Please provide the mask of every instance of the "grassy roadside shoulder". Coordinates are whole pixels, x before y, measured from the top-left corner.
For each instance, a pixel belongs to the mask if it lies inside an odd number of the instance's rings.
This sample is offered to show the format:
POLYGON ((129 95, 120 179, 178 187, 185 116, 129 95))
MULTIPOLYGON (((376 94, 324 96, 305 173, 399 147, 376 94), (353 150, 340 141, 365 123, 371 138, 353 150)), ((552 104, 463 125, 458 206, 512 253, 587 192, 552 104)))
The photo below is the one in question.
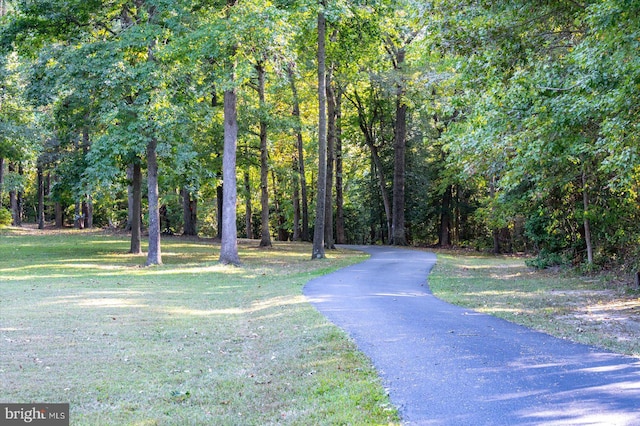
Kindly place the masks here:
POLYGON ((127 254, 127 238, 79 231, 45 232, 10 229, 0 233, 0 402, 70 402, 73 425, 306 424, 385 424, 398 421, 396 410, 391 406, 374 369, 346 335, 325 320, 302 296, 301 287, 310 279, 363 259, 363 255, 348 251, 332 251, 326 261, 311 261, 309 244, 279 243, 271 250, 258 249, 255 242, 240 244, 242 267, 218 265, 219 246, 207 242, 168 238, 163 240, 163 266, 141 269, 145 258, 127 254))
POLYGON ((561 338, 606 348, 619 353, 640 357, 640 299, 637 292, 630 292, 624 285, 612 283, 604 278, 576 277, 561 272, 547 271, 536 271, 526 267, 522 258, 499 256, 487 256, 465 252, 437 251, 438 261, 429 278, 429 284, 434 295, 446 301, 505 319, 561 338))

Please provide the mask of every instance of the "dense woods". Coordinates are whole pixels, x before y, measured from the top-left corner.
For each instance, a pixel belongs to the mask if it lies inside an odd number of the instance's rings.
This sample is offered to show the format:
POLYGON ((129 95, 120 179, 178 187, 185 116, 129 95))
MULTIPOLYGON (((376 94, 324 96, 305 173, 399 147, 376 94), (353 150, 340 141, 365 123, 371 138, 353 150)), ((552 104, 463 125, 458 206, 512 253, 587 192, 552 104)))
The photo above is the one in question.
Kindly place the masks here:
POLYGON ((2 0, 0 42, 0 219, 19 226, 24 222, 61 226, 122 228, 131 232, 131 251, 140 252, 140 235, 149 235, 148 264, 161 263, 161 233, 221 237, 223 244, 221 262, 238 263, 236 237, 260 238, 260 246, 270 247, 272 240, 315 240, 312 257, 320 257, 336 243, 463 246, 501 253, 526 252, 538 255, 530 264, 540 267, 561 264, 578 265, 588 270, 604 267, 640 268, 638 181, 640 169, 640 0, 479 1, 345 0, 230 0, 205 2, 197 0, 2 0))

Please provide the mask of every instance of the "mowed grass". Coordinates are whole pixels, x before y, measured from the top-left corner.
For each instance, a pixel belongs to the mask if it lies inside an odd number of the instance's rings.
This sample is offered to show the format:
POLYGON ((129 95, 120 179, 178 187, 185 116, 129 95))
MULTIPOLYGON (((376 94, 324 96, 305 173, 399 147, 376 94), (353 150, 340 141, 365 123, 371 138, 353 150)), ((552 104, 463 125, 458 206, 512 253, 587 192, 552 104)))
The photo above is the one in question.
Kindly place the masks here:
POLYGON ((502 318, 561 338, 605 348, 621 353, 640 357, 640 299, 637 292, 630 291, 626 284, 613 281, 605 277, 582 277, 559 271, 539 271, 526 267, 523 257, 489 256, 464 252, 438 251, 437 264, 429 278, 430 288, 436 296, 449 302, 502 318))
POLYGON ((129 239, 96 232, 65 231, 45 232, 11 229, 0 231, 0 402, 70 402, 72 425, 157 425, 386 424, 398 421, 397 411, 392 407, 369 360, 360 353, 348 337, 324 319, 302 296, 302 288, 309 279, 364 259, 363 255, 347 251, 332 251, 326 261, 310 261, 311 245, 278 242, 272 250, 257 249, 257 242, 245 242, 239 247, 243 265, 237 268, 218 264, 219 247, 207 241, 166 238, 162 241, 164 266, 143 268, 144 257, 127 254, 129 239))

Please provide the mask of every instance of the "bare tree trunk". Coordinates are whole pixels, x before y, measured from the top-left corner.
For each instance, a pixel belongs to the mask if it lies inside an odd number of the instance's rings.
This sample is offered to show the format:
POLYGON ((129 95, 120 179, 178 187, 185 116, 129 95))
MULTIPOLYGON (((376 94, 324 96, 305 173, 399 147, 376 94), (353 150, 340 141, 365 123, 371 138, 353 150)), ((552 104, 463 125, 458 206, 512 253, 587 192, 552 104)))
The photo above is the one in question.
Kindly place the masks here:
POLYGON ((293 110, 292 114, 296 122, 296 142, 299 177, 301 196, 301 208, 302 218, 301 239, 304 241, 309 241, 310 239, 309 231, 308 200, 307 186, 305 172, 303 139, 302 138, 299 101, 295 81, 293 66, 291 63, 288 68, 288 72, 293 98, 293 110))
POLYGON ((341 124, 342 112, 341 105, 342 91, 339 89, 336 97, 336 140, 335 150, 336 170, 336 244, 345 244, 346 240, 344 214, 343 175, 342 144, 342 128, 341 124))
POLYGON ((387 230, 387 237, 390 242, 392 235, 391 204, 386 186, 386 182, 382 163, 376 146, 370 143, 369 147, 371 151, 372 157, 378 178, 378 182, 384 207, 387 230))
MULTIPOLYGON (((44 194, 45 200, 51 196, 51 174, 52 173, 48 172, 45 179, 44 184, 44 194)), ((51 207, 45 204, 45 222, 48 218, 48 220, 52 220, 53 217, 51 211, 51 207)))
POLYGON ((251 188, 249 171, 245 169, 244 176, 245 202, 245 234, 248 239, 253 239, 252 218, 251 188))
POLYGON ((187 187, 183 187, 182 190, 183 212, 183 220, 184 224, 183 229, 183 235, 197 236, 197 199, 192 199, 190 191, 187 187))
POLYGON ((326 5, 326 0, 320 0, 321 9, 318 14, 318 94, 319 116, 318 143, 318 172, 316 213, 312 254, 312 259, 320 259, 325 258, 324 237, 325 206, 327 161, 327 128, 326 105, 326 70, 325 66, 326 52, 325 48, 326 38, 326 22, 324 14, 324 8, 326 5))
POLYGON ((216 208, 217 216, 217 233, 216 238, 222 239, 223 233, 223 222, 224 200, 224 184, 220 184, 216 189, 216 202, 217 210, 216 208))
POLYGON ((445 247, 450 246, 451 242, 450 234, 451 232, 451 211, 452 193, 453 189, 451 185, 446 188, 442 197, 441 208, 440 221, 439 244, 440 247, 445 247))
POLYGON ((224 92, 224 139, 223 162, 223 203, 222 226, 222 237, 219 261, 224 264, 229 264, 238 265, 240 261, 238 253, 237 238, 236 211, 237 194, 236 169, 236 156, 238 127, 237 120, 237 96, 235 88, 224 92))
MULTIPOLYGON (((224 128, 223 161, 223 183, 221 241, 219 261, 224 264, 240 265, 238 250, 236 215, 237 189, 236 166, 237 144, 238 125, 237 120, 237 95, 235 87, 225 89, 223 102, 224 128)), ((235 62, 231 62, 228 67, 229 77, 232 85, 235 84, 235 74, 236 66, 235 62)), ((227 18, 229 18, 232 7, 236 5, 237 0, 227 0, 227 18)), ((236 49, 234 46, 229 53, 230 58, 234 58, 236 49)))
POLYGON ((391 244, 396 245, 407 245, 406 231, 405 226, 405 182, 406 162, 405 158, 406 154, 406 119, 408 107, 404 100, 405 92, 405 87, 403 71, 406 54, 405 46, 418 34, 415 33, 406 39, 401 41, 402 45, 398 46, 389 38, 386 43, 385 47, 390 56, 396 75, 396 106, 394 140, 394 165, 393 188, 392 233, 391 240, 391 244))
POLYGON ((88 229, 93 229, 93 211, 94 213, 93 204, 93 200, 91 195, 86 195, 85 200, 83 203, 83 209, 84 227, 88 229))
MULTIPOLYGON (((406 143, 406 122, 407 106, 404 102, 404 88, 402 83, 397 86, 396 101, 396 116, 394 144, 394 176, 393 191, 392 236, 391 241, 393 245, 407 245, 405 225, 405 169, 406 165, 405 161, 406 143)), ((400 68, 404 60, 404 49, 398 51, 397 61, 400 68)))
POLYGON ((260 124, 260 147, 261 169, 260 177, 261 199, 261 236, 260 247, 272 247, 269 225, 269 204, 268 181, 268 165, 267 124, 263 114, 266 114, 265 95, 265 70, 261 61, 255 67, 258 74, 258 83, 257 87, 259 98, 261 115, 260 124))
POLYGON ((325 206, 325 249, 335 249, 335 245, 333 235, 333 174, 335 150, 336 128, 336 106, 335 93, 332 82, 332 68, 330 68, 326 75, 327 112, 327 170, 326 183, 325 206))
POLYGON ((132 231, 133 215, 134 208, 133 205, 133 178, 134 180, 133 173, 134 164, 129 164, 126 169, 127 183, 128 181, 127 190, 128 207, 127 222, 125 227, 125 231, 132 231))
POLYGON ((54 207, 55 223, 55 227, 58 228, 62 228, 64 225, 64 216, 62 206, 60 202, 56 200, 54 207))
POLYGON ((142 176, 141 165, 137 162, 129 166, 131 170, 131 196, 129 201, 130 213, 129 211, 131 236, 130 247, 130 253, 135 254, 142 254, 141 243, 141 213, 142 191, 142 176))
POLYGON ((148 250, 146 266, 162 264, 161 251, 159 201, 158 176, 157 147, 157 139, 152 137, 147 146, 148 183, 148 199, 149 227, 148 231, 149 235, 148 250))
POLYGON ((83 229, 84 227, 84 222, 82 208, 82 204, 79 200, 75 202, 74 209, 74 228, 77 229, 83 229))

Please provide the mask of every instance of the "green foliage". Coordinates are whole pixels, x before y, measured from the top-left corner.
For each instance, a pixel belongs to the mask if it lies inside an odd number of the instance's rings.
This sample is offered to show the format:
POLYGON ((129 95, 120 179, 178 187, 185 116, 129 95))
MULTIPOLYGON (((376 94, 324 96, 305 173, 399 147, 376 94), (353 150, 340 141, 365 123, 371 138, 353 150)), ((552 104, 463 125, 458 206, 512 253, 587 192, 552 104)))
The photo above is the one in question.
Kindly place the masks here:
POLYGON ((542 249, 535 258, 525 260, 525 264, 529 267, 540 269, 545 269, 550 267, 559 266, 565 266, 570 263, 568 259, 559 252, 551 252, 545 249, 542 249))
POLYGON ((10 211, 4 208, 0 208, 0 228, 5 227, 11 225, 12 221, 12 215, 10 211))
MULTIPOLYGON (((638 0, 613 0, 577 2, 476 2, 449 0, 428 3, 411 0, 362 2, 330 1, 324 12, 328 20, 327 63, 342 101, 340 121, 344 163, 343 176, 349 242, 380 242, 389 240, 384 202, 393 192, 395 113, 398 87, 404 88, 400 101, 407 105, 406 222, 410 243, 430 245, 442 242, 503 251, 526 251, 578 265, 586 260, 585 219, 590 225, 595 266, 635 265, 637 258, 640 180, 640 112, 637 89, 640 78, 638 0), (401 67, 395 62, 399 48, 407 53, 401 67)), ((240 196, 258 210, 257 147, 258 122, 268 123, 270 227, 290 236, 293 226, 293 159, 297 157, 294 129, 302 132, 308 184, 312 196, 317 146, 316 39, 317 2, 246 0, 229 7, 226 1, 200 2, 153 0, 116 2, 39 0, 11 2, 0 31, 2 92, 0 98, 0 156, 25 173, 7 173, 4 187, 28 191, 27 202, 35 205, 33 168, 39 164, 52 179, 47 202, 63 201, 67 206, 89 196, 97 199, 96 224, 122 223, 128 164, 146 165, 146 148, 152 137, 158 141, 161 193, 173 232, 180 230, 181 204, 176 194, 185 186, 200 201, 202 230, 216 234, 216 189, 220 183, 223 130, 221 94, 230 87, 237 89, 240 126, 238 164, 252 175, 251 188, 240 196), (260 62, 266 70, 266 99, 261 105, 255 93, 255 66, 260 62), (292 69, 300 103, 300 123, 292 118, 292 94, 287 74, 292 69)), ((243 224, 243 206, 237 222, 243 224)))

